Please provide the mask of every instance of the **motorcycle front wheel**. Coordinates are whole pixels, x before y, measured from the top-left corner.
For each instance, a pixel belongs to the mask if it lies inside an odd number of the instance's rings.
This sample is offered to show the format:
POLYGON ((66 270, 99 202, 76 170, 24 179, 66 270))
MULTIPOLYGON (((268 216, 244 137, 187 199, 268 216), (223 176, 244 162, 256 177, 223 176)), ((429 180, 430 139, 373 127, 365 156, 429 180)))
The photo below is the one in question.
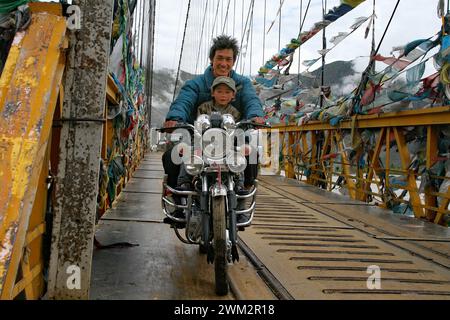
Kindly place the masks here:
POLYGON ((199 253, 202 254, 207 254, 208 251, 206 246, 202 244, 199 244, 199 253))
POLYGON ((212 212, 213 218, 213 231, 214 235, 213 239, 214 243, 214 249, 215 257, 214 255, 215 278, 215 290, 217 295, 224 295, 228 294, 227 268, 226 249, 227 251, 226 227, 225 204, 225 197, 221 196, 222 197, 214 197, 212 200, 213 208, 212 212))

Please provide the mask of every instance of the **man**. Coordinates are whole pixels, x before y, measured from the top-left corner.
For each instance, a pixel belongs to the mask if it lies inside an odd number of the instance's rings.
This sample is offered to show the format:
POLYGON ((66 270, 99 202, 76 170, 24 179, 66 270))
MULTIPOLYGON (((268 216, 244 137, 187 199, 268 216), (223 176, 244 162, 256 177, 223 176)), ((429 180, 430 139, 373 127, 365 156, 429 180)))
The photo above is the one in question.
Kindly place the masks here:
MULTIPOLYGON (((193 123, 197 115, 197 109, 199 105, 212 99, 211 92, 211 87, 213 82, 216 77, 223 76, 230 77, 235 81, 237 91, 233 105, 240 113, 243 119, 250 119, 258 123, 264 123, 264 115, 261 100, 257 97, 256 92, 249 79, 243 76, 238 74, 232 69, 236 61, 239 51, 237 40, 225 35, 221 35, 214 39, 209 56, 211 64, 202 75, 186 82, 175 101, 171 105, 164 124, 166 128, 174 127, 178 122, 193 123)), ((169 176, 168 181, 169 186, 175 188, 177 184, 177 179, 179 172, 179 167, 171 162, 171 150, 168 150, 163 156, 163 164, 165 171, 169 176)), ((257 173, 257 165, 248 165, 244 173, 245 177, 245 187, 249 188, 252 186, 257 173)))

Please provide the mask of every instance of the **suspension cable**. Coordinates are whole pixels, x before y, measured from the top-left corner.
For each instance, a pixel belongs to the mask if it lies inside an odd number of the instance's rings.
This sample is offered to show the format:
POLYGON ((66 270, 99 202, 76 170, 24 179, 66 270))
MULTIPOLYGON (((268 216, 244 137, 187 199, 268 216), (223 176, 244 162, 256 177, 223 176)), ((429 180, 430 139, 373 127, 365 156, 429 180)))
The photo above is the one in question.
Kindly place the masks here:
POLYGON ((265 63, 265 49, 266 35, 265 30, 266 24, 267 4, 267 0, 264 0, 264 16, 263 33, 263 43, 262 60, 263 60, 262 65, 266 64, 265 63))
MULTIPOLYGON (((306 19, 306 17, 308 13, 311 1, 312 0, 309 0, 305 13, 302 20, 302 0, 301 1, 300 20, 300 26, 299 33, 297 39, 299 40, 302 32, 304 23, 306 19)), ((300 73, 301 59, 300 55, 301 45, 298 49, 299 53, 298 68, 298 75, 297 79, 299 85, 300 83, 300 73)), ((293 58, 294 54, 293 52, 290 56, 290 60, 291 59, 289 64, 286 68, 284 73, 287 75, 293 62, 293 58)))
POLYGON ((267 31, 267 35, 270 32, 278 17, 279 14, 280 16, 282 6, 283 6, 285 0, 280 0, 280 5, 277 11, 277 13, 268 30, 267 31))
MULTIPOLYGON (((325 59, 326 53, 324 52, 323 51, 322 58, 321 80, 320 106, 321 110, 323 108, 324 96, 323 87, 325 82, 324 78, 325 74, 324 75, 325 63, 326 63, 325 59)), ((326 40, 326 27, 323 28, 322 45, 322 50, 326 50, 327 45, 326 40)), ((327 0, 322 0, 322 11, 323 17, 322 15, 322 20, 325 20, 325 16, 327 7, 327 0)))
MULTIPOLYGON (((299 47, 298 54, 298 66, 297 79, 297 83, 299 87, 300 85, 300 74, 301 68, 300 70, 301 64, 301 47, 299 47)), ((303 23, 302 16, 303 4, 303 0, 300 0, 300 7, 299 26, 299 33, 300 35, 303 23)))
MULTIPOLYGON (((244 20, 245 4, 246 0, 242 0, 242 4, 241 9, 242 7, 241 18, 241 40, 244 36, 244 20)), ((241 41, 240 46, 239 55, 237 58, 236 65, 238 65, 239 61, 239 56, 241 55, 242 47, 242 40, 241 41)), ((242 75, 242 64, 240 64, 240 72, 242 75)))
MULTIPOLYGON (((220 21, 218 23, 219 26, 222 26, 223 24, 223 1, 221 1, 220 4, 221 4, 220 7, 220 15, 219 13, 220 21)), ((218 26, 218 33, 220 29, 219 28, 218 26)))
MULTIPOLYGON (((246 39, 246 43, 245 47, 247 48, 246 55, 247 57, 248 46, 249 42, 249 38, 251 34, 253 21, 254 3, 255 1, 253 0, 250 5, 249 10, 251 9, 250 17, 250 21, 249 25, 248 30, 246 30, 247 35, 246 39)), ((245 70, 246 59, 244 59, 242 65, 243 65, 242 70, 242 74, 244 74, 245 70)), ((250 53, 250 58, 251 60, 251 56, 252 52, 251 51, 250 53)), ((253 49, 251 48, 250 48, 250 51, 253 49)))
MULTIPOLYGON (((309 0, 303 20, 302 19, 302 15, 303 1, 301 0, 300 11, 300 23, 299 34, 297 38, 298 39, 300 39, 300 37, 304 22, 306 18, 311 0, 309 0)), ((289 63, 284 72, 285 75, 289 75, 290 69, 294 61, 294 56, 295 52, 292 52, 287 58, 289 61, 290 59, 289 63)), ((298 67, 297 80, 298 86, 300 83, 300 75, 301 59, 300 50, 301 47, 298 48, 299 55, 298 62, 298 67)), ((278 70, 280 69, 278 66, 278 70)))
POLYGON ((278 52, 280 51, 281 47, 281 36, 282 18, 282 6, 284 2, 284 0, 280 0, 279 17, 278 40, 278 52))
POLYGON ((203 19, 202 25, 201 29, 200 42, 197 55, 197 58, 195 70, 195 74, 197 74, 198 63, 200 59, 201 51, 200 52, 203 39, 204 28, 205 24, 207 10, 209 1, 207 0, 206 1, 206 2, 203 19))
POLYGON ((380 48, 385 36, 394 16, 399 4, 401 0, 398 0, 394 9, 392 13, 389 21, 384 32, 376 50, 374 53, 375 56, 378 52, 380 48))
MULTIPOLYGON (((246 33, 249 20, 252 9, 254 6, 254 1, 256 0, 252 0, 250 4, 246 20, 244 29, 242 35, 240 49, 240 53, 238 57, 237 56, 236 66, 239 62, 241 67, 243 66, 243 62, 241 62, 240 56, 242 55, 243 41, 244 41, 245 33, 246 33)), ((243 73, 242 67, 241 69, 241 73, 243 73)))
POLYGON ((218 0, 217 5, 216 12, 214 20, 212 29, 212 33, 211 38, 214 38, 214 33, 215 27, 217 20, 219 10, 219 6, 221 2, 221 0, 218 0))
POLYGON ((146 2, 144 1, 142 5, 142 16, 143 16, 141 32, 141 41, 140 46, 141 44, 140 64, 141 68, 142 68, 144 61, 143 63, 144 51, 144 40, 145 22, 145 16, 146 2))
MULTIPOLYGON (((381 38, 377 48, 371 57, 369 64, 365 71, 363 72, 361 81, 358 87, 353 100, 353 106, 358 105, 361 99, 361 95, 363 91, 366 86, 369 79, 369 72, 371 69, 374 62, 374 58, 377 54, 380 48, 389 27, 392 21, 399 4, 401 0, 397 0, 397 2, 394 8, 388 23, 381 38)), ((348 112, 352 112, 351 108, 348 112)))
MULTIPOLYGON (((228 0, 227 8, 226 10, 226 14, 222 30, 222 34, 224 34, 225 28, 225 27, 227 24, 228 17, 229 11, 231 0, 228 0)), ((228 28, 227 29, 228 31, 228 28)))
POLYGON ((233 7, 233 30, 232 35, 233 33, 233 39, 235 36, 235 26, 236 10, 236 0, 234 0, 233 7))
POLYGON ((157 4, 155 0, 153 7, 153 12, 151 11, 152 7, 150 4, 148 15, 151 22, 150 29, 148 33, 149 45, 151 42, 150 53, 151 54, 147 54, 147 58, 146 71, 147 69, 146 81, 151 82, 146 84, 147 93, 147 97, 148 123, 151 127, 152 115, 152 108, 153 98, 152 91, 153 93, 154 73, 154 49, 155 41, 153 41, 155 33, 157 4), (149 15, 152 13, 152 16, 149 15))
POLYGON ((180 73, 181 63, 184 49, 184 45, 186 33, 187 26, 189 17, 191 2, 191 0, 189 0, 188 5, 186 17, 184 30, 181 48, 179 61, 176 79, 175 84, 174 92, 172 100, 172 104, 174 102, 180 73))
POLYGON ((251 78, 252 70, 252 65, 253 47, 253 36, 254 18, 254 7, 252 7, 251 22, 250 31, 251 29, 250 38, 250 64, 249 75, 251 78))
POLYGON ((242 9, 241 26, 241 38, 243 38, 244 32, 244 18, 245 4, 246 0, 242 0, 242 9))
MULTIPOLYGON (((373 6, 372 23, 372 43, 371 52, 371 56, 374 56, 375 48, 375 16, 376 0, 373 0, 373 6)), ((375 61, 372 66, 372 71, 375 72, 375 61)))

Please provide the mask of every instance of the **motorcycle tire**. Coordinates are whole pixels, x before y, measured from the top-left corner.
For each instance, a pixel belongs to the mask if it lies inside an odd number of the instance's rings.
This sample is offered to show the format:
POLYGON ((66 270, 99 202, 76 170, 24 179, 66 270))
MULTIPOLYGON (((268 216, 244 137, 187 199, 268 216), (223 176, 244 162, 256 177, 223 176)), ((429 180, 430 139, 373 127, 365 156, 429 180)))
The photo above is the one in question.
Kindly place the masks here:
POLYGON ((205 245, 200 244, 199 247, 199 253, 202 254, 206 254, 208 250, 207 249, 205 245))
POLYGON ((225 201, 225 197, 215 197, 212 202, 213 206, 212 214, 213 216, 213 231, 214 235, 213 239, 214 243, 214 248, 215 286, 215 291, 217 295, 224 295, 228 294, 227 267, 227 263, 226 252, 227 248, 226 229, 225 201))

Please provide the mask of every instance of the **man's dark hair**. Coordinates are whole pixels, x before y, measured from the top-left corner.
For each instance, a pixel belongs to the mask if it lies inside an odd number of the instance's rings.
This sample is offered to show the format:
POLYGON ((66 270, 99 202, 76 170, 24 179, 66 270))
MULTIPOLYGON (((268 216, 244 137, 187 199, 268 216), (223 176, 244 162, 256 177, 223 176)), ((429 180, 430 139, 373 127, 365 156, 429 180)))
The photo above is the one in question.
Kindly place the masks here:
POLYGON ((210 49, 209 59, 212 61, 214 57, 217 50, 230 49, 234 50, 233 51, 233 58, 235 62, 239 53, 239 48, 238 43, 236 39, 226 35, 221 35, 213 39, 213 44, 210 49))

